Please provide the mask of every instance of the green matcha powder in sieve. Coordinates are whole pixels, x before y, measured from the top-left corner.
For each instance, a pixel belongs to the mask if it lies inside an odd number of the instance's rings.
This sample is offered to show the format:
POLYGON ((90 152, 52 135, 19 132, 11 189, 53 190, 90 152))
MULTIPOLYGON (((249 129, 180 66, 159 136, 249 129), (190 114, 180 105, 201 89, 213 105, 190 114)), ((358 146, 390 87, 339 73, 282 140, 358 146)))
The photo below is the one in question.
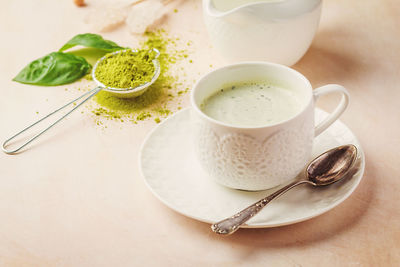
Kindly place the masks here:
POLYGON ((151 50, 137 50, 139 51, 125 50, 127 51, 122 51, 116 54, 112 54, 106 55, 104 60, 100 62, 95 71, 95 77, 107 87, 118 88, 133 88, 151 81, 155 71, 153 60, 156 56, 155 52, 151 50))
MULTIPOLYGON (((173 112, 169 109, 170 103, 175 97, 182 96, 174 91, 180 86, 176 76, 171 75, 170 67, 179 61, 188 58, 187 51, 177 49, 176 39, 168 37, 164 30, 159 30, 154 32, 148 32, 144 35, 147 37, 140 46, 139 52, 143 54, 144 57, 134 58, 139 60, 136 64, 137 67, 139 64, 144 71, 143 64, 147 64, 148 69, 145 73, 138 74, 136 82, 127 81, 128 86, 142 83, 152 78, 154 70, 154 66, 151 61, 151 57, 147 58, 144 55, 154 48, 158 49, 160 53, 158 59, 161 69, 161 73, 158 79, 149 88, 143 95, 133 98, 120 98, 106 91, 101 91, 95 97, 95 101, 101 106, 92 111, 99 118, 122 120, 123 117, 128 120, 136 123, 151 117, 155 117, 154 121, 159 123, 161 119, 167 116, 173 112)), ((118 80, 119 74, 114 77, 106 75, 101 81, 96 72, 96 78, 107 86, 112 86, 111 80, 118 80)), ((121 88, 121 84, 117 87, 121 88)), ((126 88, 125 84, 122 88, 126 88)), ((103 72, 106 73, 110 74, 110 72, 103 72)))

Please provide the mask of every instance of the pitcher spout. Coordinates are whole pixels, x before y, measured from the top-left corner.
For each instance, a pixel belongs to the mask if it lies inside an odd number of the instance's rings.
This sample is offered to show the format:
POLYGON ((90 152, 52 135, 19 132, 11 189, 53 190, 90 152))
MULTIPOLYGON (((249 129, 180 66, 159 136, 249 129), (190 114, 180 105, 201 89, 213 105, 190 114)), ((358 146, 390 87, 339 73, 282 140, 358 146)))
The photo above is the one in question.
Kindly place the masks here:
POLYGON ((296 16, 296 15, 306 13, 314 9, 319 5, 322 0, 203 0, 203 9, 206 14, 211 17, 220 18, 233 13, 240 13, 241 11, 253 13, 260 15, 262 15, 267 18, 284 18, 296 16))
POLYGON ((250 7, 254 5, 268 5, 288 0, 203 0, 203 6, 204 10, 209 16, 216 17, 223 17, 236 12, 244 8, 250 7))
POLYGON ((220 18, 218 17, 223 17, 227 15, 233 11, 222 11, 216 8, 213 0, 203 0, 203 9, 205 13, 206 14, 211 17, 220 18))

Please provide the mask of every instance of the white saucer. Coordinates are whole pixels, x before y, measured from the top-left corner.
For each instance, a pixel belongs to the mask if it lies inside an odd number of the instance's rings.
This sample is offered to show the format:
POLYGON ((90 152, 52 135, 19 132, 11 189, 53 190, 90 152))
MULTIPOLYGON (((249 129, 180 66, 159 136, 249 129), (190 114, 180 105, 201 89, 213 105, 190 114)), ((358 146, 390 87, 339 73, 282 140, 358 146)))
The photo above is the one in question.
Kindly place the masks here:
MULTIPOLYGON (((218 221, 232 215, 277 189, 254 192, 241 191, 227 188, 212 181, 202 169, 197 161, 192 148, 190 113, 190 107, 177 113, 166 120, 152 131, 143 144, 140 155, 140 168, 146 184, 156 197, 169 207, 177 212, 200 221, 211 223, 218 221)), ((306 185, 300 186, 273 201, 243 227, 259 228, 286 225, 306 220, 326 212, 341 203, 356 189, 362 178, 365 165, 364 155, 360 145, 353 133, 341 122, 337 121, 315 139, 313 150, 314 157, 331 148, 344 144, 353 144, 357 146, 359 151, 359 168, 352 178, 323 188, 314 188, 306 185)), ((328 115, 323 110, 316 109, 316 122, 328 115)))

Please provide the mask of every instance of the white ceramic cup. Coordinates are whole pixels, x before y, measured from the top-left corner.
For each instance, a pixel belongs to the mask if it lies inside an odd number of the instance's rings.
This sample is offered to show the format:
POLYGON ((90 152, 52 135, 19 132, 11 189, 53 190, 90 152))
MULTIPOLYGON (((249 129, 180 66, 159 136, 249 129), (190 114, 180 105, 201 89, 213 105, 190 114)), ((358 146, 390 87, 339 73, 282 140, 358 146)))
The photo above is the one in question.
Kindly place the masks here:
POLYGON ((349 99, 348 93, 344 87, 334 84, 325 85, 314 90, 308 80, 300 73, 288 67, 278 64, 263 62, 247 62, 226 66, 208 73, 197 82, 191 94, 191 99, 193 123, 193 132, 197 156, 204 170, 217 182, 228 187, 245 190, 262 190, 274 187, 296 177, 309 161, 314 137, 318 135, 331 125, 342 113, 346 109, 349 99), (299 100, 302 105, 301 111, 294 116, 288 118, 280 123, 258 127, 237 127, 211 118, 201 110, 200 106, 205 99, 228 84, 241 83, 251 81, 264 81, 293 90, 299 90, 301 96, 299 100), (314 105, 319 96, 334 92, 342 95, 340 102, 334 111, 315 127, 314 123, 314 105))

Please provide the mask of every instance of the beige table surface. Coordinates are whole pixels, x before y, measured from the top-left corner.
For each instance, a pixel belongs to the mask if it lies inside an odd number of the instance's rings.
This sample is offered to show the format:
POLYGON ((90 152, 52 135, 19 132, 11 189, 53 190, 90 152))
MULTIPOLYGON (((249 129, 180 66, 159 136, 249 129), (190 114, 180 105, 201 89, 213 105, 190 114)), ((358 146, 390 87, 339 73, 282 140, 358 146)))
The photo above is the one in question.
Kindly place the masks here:
MULTIPOLYGON (((138 124, 109 122, 109 127, 105 129, 97 126, 90 112, 74 114, 23 153, 10 156, 0 152, 0 266, 400 266, 400 260, 400 107, 400 6, 397 0, 325 0, 320 27, 310 50, 294 67, 306 75, 315 87, 328 83, 340 83, 350 90, 352 98, 350 106, 341 118, 359 138, 366 155, 366 168, 364 177, 356 191, 343 203, 329 212, 308 221, 288 226, 269 229, 244 229, 229 237, 222 237, 211 233, 209 225, 185 217, 171 210, 158 201, 145 186, 138 169, 138 154, 141 143, 156 123, 152 120, 138 124)), ((75 34, 90 31, 89 25, 84 23, 85 14, 96 4, 92 0, 86 8, 77 8, 70 0, 3 1, 0 8, 0 140, 4 139, 23 126, 45 113, 81 93, 72 87, 67 91, 62 87, 34 87, 11 82, 12 77, 27 63, 56 49, 75 34)), ((186 69, 193 80, 210 70, 210 63, 217 67, 223 64, 211 47, 201 17, 201 2, 188 0, 164 21, 163 28, 194 43, 190 56, 195 62, 186 69)), ((123 45, 133 45, 139 38, 130 34, 125 26, 103 35, 123 45)), ((319 106, 327 111, 334 106, 336 99, 321 99, 319 106)), ((187 94, 182 105, 188 106, 187 94)))

